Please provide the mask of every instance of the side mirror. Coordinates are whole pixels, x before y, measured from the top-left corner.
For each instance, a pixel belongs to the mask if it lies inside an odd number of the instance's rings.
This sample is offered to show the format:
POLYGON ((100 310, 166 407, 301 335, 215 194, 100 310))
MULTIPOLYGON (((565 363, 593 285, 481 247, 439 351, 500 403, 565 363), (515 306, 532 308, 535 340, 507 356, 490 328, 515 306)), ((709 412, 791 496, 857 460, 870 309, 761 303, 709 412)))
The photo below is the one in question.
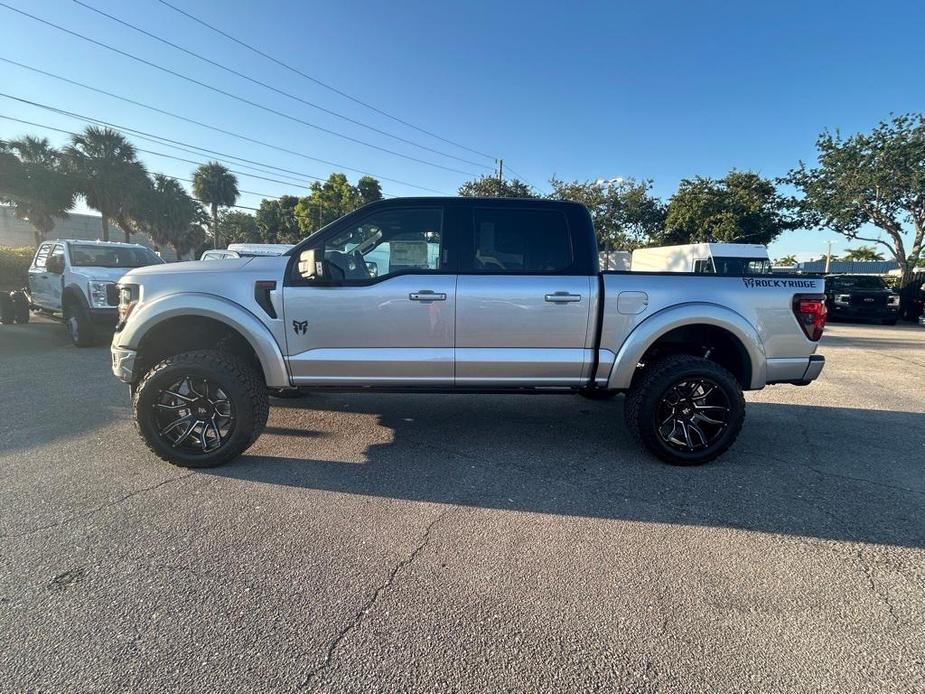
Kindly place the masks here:
POLYGON ((371 261, 367 261, 365 264, 369 273, 370 277, 374 278, 378 277, 378 263, 371 261))
POLYGON ((64 273, 64 262, 62 257, 58 256, 52 256, 47 259, 46 264, 46 271, 50 273, 59 275, 64 273))
POLYGON ((300 253, 298 264, 298 271, 301 277, 305 279, 324 279, 324 261, 316 249, 306 249, 300 253))

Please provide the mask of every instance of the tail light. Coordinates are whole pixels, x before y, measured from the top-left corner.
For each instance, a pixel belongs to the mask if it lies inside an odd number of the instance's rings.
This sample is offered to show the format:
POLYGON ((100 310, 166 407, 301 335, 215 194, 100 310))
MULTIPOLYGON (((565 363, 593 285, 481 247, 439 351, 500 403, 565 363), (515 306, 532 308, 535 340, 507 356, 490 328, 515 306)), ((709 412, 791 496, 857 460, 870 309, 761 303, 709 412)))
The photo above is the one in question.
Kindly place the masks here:
POLYGON ((822 336, 826 321, 827 311, 825 303, 825 295, 819 294, 798 294, 793 297, 792 307, 793 313, 808 339, 812 341, 818 341, 822 336))

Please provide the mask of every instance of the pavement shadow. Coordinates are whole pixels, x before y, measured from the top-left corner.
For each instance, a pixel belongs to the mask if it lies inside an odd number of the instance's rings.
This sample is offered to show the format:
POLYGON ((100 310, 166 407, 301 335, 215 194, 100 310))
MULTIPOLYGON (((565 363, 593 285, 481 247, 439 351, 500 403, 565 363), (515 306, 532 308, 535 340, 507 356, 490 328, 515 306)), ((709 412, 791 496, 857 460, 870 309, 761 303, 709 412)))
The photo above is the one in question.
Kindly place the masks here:
POLYGON ((641 451, 622 425, 622 401, 591 402, 572 397, 491 396, 477 399, 460 395, 314 394, 301 401, 286 401, 279 416, 292 429, 301 408, 376 415, 378 423, 393 430, 392 441, 366 448, 364 462, 313 459, 311 438, 304 440, 304 457, 247 456, 207 474, 310 489, 515 511, 734 528, 807 537, 925 548, 925 477, 920 473, 925 445, 925 413, 749 402, 746 426, 734 449, 714 463, 693 469, 663 465, 641 451))

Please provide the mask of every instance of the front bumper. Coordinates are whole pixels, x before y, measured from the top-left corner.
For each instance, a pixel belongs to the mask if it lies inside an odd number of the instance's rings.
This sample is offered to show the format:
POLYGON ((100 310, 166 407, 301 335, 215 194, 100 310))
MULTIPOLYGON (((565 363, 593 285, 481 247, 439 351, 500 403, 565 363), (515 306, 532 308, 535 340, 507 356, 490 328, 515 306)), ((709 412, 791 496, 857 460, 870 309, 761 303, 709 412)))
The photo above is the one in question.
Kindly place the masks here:
POLYGON ((114 328, 118 321, 118 307, 108 307, 106 308, 90 308, 88 311, 89 317, 95 326, 114 328))
POLYGON ((859 320, 875 320, 894 319, 898 317, 899 313, 899 306, 888 306, 868 307, 852 305, 844 305, 834 304, 828 308, 829 312, 829 318, 847 318, 859 320))
POLYGON ((115 376, 124 382, 131 384, 134 379, 134 363, 137 355, 137 351, 112 345, 111 347, 112 371, 115 376))

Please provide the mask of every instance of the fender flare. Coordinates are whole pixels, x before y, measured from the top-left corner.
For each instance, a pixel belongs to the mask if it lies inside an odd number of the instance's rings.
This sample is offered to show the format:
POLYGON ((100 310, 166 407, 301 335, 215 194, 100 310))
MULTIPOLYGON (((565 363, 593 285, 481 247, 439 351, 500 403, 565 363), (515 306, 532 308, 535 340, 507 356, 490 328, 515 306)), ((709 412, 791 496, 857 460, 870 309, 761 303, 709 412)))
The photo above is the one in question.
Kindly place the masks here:
POLYGON ((629 389, 636 367, 648 348, 664 335, 677 328, 692 325, 708 325, 726 330, 739 340, 751 361, 750 389, 759 389, 765 386, 767 373, 766 354, 762 340, 756 329, 740 314, 726 307, 706 302, 692 302, 664 309, 647 318, 633 329, 621 345, 611 369, 607 389, 629 389))
POLYGON ((119 347, 137 350, 144 336, 157 325, 172 318, 197 316, 212 319, 224 324, 238 332, 250 345, 259 360, 268 387, 287 387, 291 385, 284 357, 277 342, 268 328, 251 312, 235 302, 210 294, 191 292, 184 292, 163 296, 148 302, 142 302, 132 313, 123 330, 115 335, 119 347))

